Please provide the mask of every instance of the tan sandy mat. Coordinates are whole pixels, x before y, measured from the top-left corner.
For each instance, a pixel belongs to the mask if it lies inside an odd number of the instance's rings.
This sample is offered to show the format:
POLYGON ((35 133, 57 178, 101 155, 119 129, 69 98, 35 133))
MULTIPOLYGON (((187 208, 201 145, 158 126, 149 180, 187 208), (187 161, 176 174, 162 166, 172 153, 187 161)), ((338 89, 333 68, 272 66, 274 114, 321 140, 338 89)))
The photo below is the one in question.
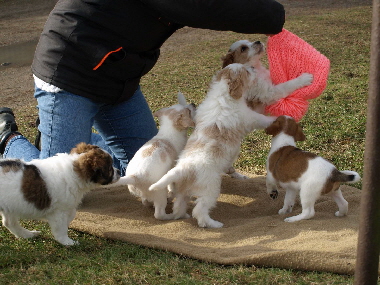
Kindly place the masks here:
MULTIPOLYGON (((260 176, 241 181, 227 177, 223 178, 222 192, 217 205, 210 214, 212 218, 224 223, 224 227, 219 229, 199 228, 195 219, 168 221, 158 221, 153 216, 153 208, 144 207, 139 200, 122 187, 107 189, 97 189, 86 196, 71 226, 72 228, 99 236, 166 250, 198 259, 223 264, 250 264, 258 266, 271 266, 279 268, 324 271, 345 274, 353 274, 355 266, 360 197, 360 190, 346 185, 342 186, 343 194, 349 204, 349 216, 339 218, 334 216, 337 207, 330 196, 322 196, 315 205, 316 215, 313 219, 292 223, 283 222, 284 217, 277 214, 283 202, 285 192, 281 191, 278 200, 272 200, 266 192, 265 178, 260 176)), ((297 202, 292 215, 300 213, 301 207, 297 202)), ((191 213, 191 205, 187 213, 191 213)))

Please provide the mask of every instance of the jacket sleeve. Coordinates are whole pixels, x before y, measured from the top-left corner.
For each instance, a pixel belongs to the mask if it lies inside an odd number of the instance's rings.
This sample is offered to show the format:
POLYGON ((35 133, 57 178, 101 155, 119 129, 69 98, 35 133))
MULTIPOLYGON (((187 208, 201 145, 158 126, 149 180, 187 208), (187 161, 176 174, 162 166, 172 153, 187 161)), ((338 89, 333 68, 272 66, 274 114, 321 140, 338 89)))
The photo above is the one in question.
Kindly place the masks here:
POLYGON ((215 30, 230 31, 245 33, 276 34, 282 31, 285 20, 285 11, 283 6, 279 3, 273 0, 140 0, 145 4, 155 10, 169 21, 185 26, 215 30))

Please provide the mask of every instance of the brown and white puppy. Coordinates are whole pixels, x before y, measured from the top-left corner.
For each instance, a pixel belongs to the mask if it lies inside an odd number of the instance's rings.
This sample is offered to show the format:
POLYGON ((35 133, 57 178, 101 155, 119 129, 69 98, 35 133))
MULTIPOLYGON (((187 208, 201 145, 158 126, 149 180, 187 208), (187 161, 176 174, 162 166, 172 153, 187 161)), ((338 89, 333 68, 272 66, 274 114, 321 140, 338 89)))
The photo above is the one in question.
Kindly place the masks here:
POLYGON ((8 159, 0 160, 0 209, 3 225, 18 238, 31 238, 36 236, 41 232, 28 230, 19 225, 19 219, 48 220, 53 235, 58 242, 64 245, 73 245, 78 243, 68 237, 68 226, 75 216, 77 207, 86 193, 97 186, 109 184, 115 182, 120 178, 119 171, 112 167, 113 161, 109 154, 96 146, 81 143, 69 153, 61 153, 49 158, 41 160, 37 159, 27 162, 16 159, 8 159))
POLYGON ((170 107, 161 109, 155 112, 153 115, 159 118, 160 127, 156 136, 155 136, 141 147, 130 161, 126 170, 126 175, 112 186, 127 185, 131 193, 141 198, 144 205, 148 205, 149 203, 153 203, 155 210, 154 215, 156 219, 164 220, 171 219, 171 215, 166 214, 165 210, 167 203, 168 192, 166 188, 161 189, 158 191, 148 191, 149 186, 156 182, 173 167, 180 153, 183 149, 187 140, 187 131, 189 127, 194 127, 194 123, 193 118, 195 114, 195 105, 186 103, 186 99, 182 93, 178 93, 178 100, 179 104, 174 105, 170 107))
POLYGON ((337 204, 339 209, 335 214, 337 216, 343 216, 347 214, 348 210, 348 203, 343 197, 340 188, 340 183, 352 183, 360 181, 359 173, 352 171, 338 171, 335 166, 326 160, 319 156, 310 152, 304 151, 296 147, 296 141, 304 141, 305 137, 301 127, 293 118, 286 116, 279 116, 276 121, 265 130, 267 134, 272 135, 271 149, 268 156, 266 164, 267 170, 266 182, 268 194, 274 199, 278 196, 278 188, 286 189, 285 199, 283 208, 279 210, 279 214, 291 213, 294 205, 297 194, 299 193, 302 207, 302 213, 298 215, 286 218, 285 222, 292 222, 312 218, 315 214, 314 205, 317 199, 323 194, 329 194, 337 204))
POLYGON ((248 87, 253 77, 251 69, 241 64, 231 64, 224 68, 214 77, 205 99, 198 107, 195 118, 195 128, 179 158, 175 167, 148 189, 152 191, 158 191, 165 188, 169 185, 175 195, 173 210, 173 218, 176 219, 189 217, 186 212, 188 199, 193 196, 197 197, 192 214, 197 220, 199 226, 216 228, 224 226, 221 222, 213 220, 209 215, 210 209, 215 206, 220 193, 221 181, 222 174, 229 172, 240 151, 241 142, 247 133, 255 129, 264 129, 274 121, 275 117, 268 117, 253 111, 247 105, 246 99, 248 87))
POLYGON ((304 73, 297 77, 286 82, 275 85, 272 82, 270 78, 270 72, 261 64, 261 59, 265 53, 265 47, 263 43, 259 41, 251 42, 247 40, 241 40, 232 44, 226 55, 222 57, 222 68, 232 63, 240 63, 253 68, 253 74, 255 75, 255 79, 249 89, 248 99, 255 111, 263 113, 266 105, 270 105, 289 95, 298 89, 307 86, 311 84, 313 79, 313 75, 308 73, 304 73))

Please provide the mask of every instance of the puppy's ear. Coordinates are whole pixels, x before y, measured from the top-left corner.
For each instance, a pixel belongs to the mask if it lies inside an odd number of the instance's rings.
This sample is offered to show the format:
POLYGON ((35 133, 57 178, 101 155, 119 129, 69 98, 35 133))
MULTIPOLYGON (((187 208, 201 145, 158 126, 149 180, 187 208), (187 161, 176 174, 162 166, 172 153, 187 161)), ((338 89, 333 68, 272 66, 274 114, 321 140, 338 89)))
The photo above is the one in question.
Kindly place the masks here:
POLYGON ((273 122, 270 126, 265 129, 265 133, 269 135, 276 136, 281 130, 281 123, 277 118, 277 120, 273 122))
POLYGON ((305 141, 306 138, 303 132, 303 130, 300 124, 297 124, 297 129, 294 139, 295 137, 295 141, 305 141))
POLYGON ((176 121, 175 125, 176 123, 177 128, 181 129, 185 129, 189 127, 194 127, 195 125, 195 124, 191 117, 191 111, 188 109, 186 108, 182 110, 181 111, 177 116, 176 121))
POLYGON ((238 71, 230 70, 229 75, 229 81, 228 85, 229 85, 230 96, 234 98, 234 99, 238 99, 242 97, 243 93, 247 88, 248 82, 249 73, 248 72, 245 68, 240 68, 238 71))
POLYGON ((234 63, 234 52, 228 52, 226 55, 221 58, 222 62, 222 68, 224 68, 230 64, 234 63))
POLYGON ((178 92, 177 95, 177 99, 179 104, 183 106, 186 106, 187 104, 186 99, 183 93, 182 92, 178 92))
POLYGON ((155 112, 153 114, 154 117, 159 117, 163 115, 164 114, 164 110, 163 109, 159 109, 161 110, 158 110, 155 112))
POLYGON ((83 142, 82 142, 78 144, 77 145, 77 146, 71 150, 70 154, 74 154, 75 153, 79 154, 87 152, 94 149, 98 149, 100 147, 93 145, 87 144, 83 142))
POLYGON ((92 182, 104 185, 111 183, 114 171, 112 166, 113 162, 110 155, 99 148, 86 152, 77 159, 73 164, 74 170, 83 180, 92 182))

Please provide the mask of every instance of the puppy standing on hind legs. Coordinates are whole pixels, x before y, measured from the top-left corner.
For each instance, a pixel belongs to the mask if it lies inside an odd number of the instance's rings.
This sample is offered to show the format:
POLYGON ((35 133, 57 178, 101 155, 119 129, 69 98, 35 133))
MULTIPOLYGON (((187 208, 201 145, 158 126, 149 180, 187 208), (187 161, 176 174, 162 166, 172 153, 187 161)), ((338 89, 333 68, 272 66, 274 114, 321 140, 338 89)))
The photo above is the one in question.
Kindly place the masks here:
POLYGON ((115 186, 128 184, 128 188, 132 194, 141 197, 143 204, 146 205, 153 203, 155 210, 154 215, 156 219, 164 220, 171 219, 171 215, 166 214, 165 209, 167 204, 168 190, 165 188, 152 192, 148 190, 149 186, 158 181, 165 173, 172 168, 179 154, 183 149, 187 140, 187 131, 189 127, 193 127, 194 123, 193 119, 196 107, 192 104, 187 104, 184 95, 178 92, 178 100, 179 104, 174 105, 170 107, 161 109, 154 113, 154 116, 158 117, 160 122, 160 126, 158 134, 140 148, 129 163, 125 174, 115 186))
MULTIPOLYGON (((241 40, 232 44, 226 55, 222 57, 222 66, 223 68, 230 64, 239 63, 244 65, 252 71, 253 78, 249 86, 246 98, 247 105, 254 111, 263 114, 267 106, 275 103, 279 100, 291 94, 296 90, 300 88, 305 87, 311 84, 313 80, 313 75, 308 73, 303 73, 295 78, 280 84, 274 85, 270 77, 270 71, 263 66, 261 59, 265 54, 265 47, 263 43, 259 41, 251 42, 247 40, 241 40)), ((232 166, 227 173, 232 177, 242 179, 249 178, 236 172, 232 166)))
POLYGON ((175 194, 172 218, 177 219, 187 217, 187 203, 190 197, 196 197, 195 206, 192 213, 200 227, 220 228, 224 224, 211 218, 209 212, 216 205, 220 192, 222 175, 228 173, 239 154, 242 139, 250 132, 256 129, 265 128, 277 118, 262 115, 252 110, 247 103, 247 91, 253 79, 252 70, 241 64, 236 63, 227 66, 214 77, 205 99, 198 107, 195 118, 195 128, 188 141, 175 166, 157 182, 150 187, 150 191, 160 191, 169 186, 175 194))
POLYGON ((329 194, 337 204, 339 209, 335 214, 337 216, 345 216, 348 211, 348 203, 344 198, 340 189, 340 183, 354 183, 359 181, 360 177, 358 173, 353 171, 338 171, 335 166, 326 160, 312 153, 298 149, 296 146, 296 141, 304 141, 305 137, 299 124, 297 124, 293 118, 285 116, 279 116, 275 122, 266 129, 266 133, 273 136, 270 151, 267 160, 267 175, 266 179, 267 191, 273 199, 277 198, 278 194, 277 188, 282 188, 286 190, 284 204, 283 208, 279 210, 279 214, 291 213, 298 193, 299 193, 302 207, 302 213, 295 216, 286 218, 285 222, 294 222, 299 220, 312 218, 315 214, 314 205, 317 199, 323 194, 329 194))
POLYGON ((259 107, 256 106, 256 111, 262 113, 263 113, 266 106, 276 103, 279 100, 289 95, 299 88, 305 87, 311 84, 313 80, 313 75, 309 73, 302 73, 297 77, 285 82, 275 85, 272 82, 270 78, 270 70, 267 69, 262 65, 261 60, 265 53, 265 47, 263 43, 259 41, 251 42, 247 40, 241 40, 232 44, 226 55, 222 57, 222 66, 223 68, 228 65, 234 63, 240 63, 252 68, 252 71, 255 77, 254 85, 253 83, 249 89, 249 93, 248 97, 251 102, 255 103, 259 100, 261 103, 259 107))

